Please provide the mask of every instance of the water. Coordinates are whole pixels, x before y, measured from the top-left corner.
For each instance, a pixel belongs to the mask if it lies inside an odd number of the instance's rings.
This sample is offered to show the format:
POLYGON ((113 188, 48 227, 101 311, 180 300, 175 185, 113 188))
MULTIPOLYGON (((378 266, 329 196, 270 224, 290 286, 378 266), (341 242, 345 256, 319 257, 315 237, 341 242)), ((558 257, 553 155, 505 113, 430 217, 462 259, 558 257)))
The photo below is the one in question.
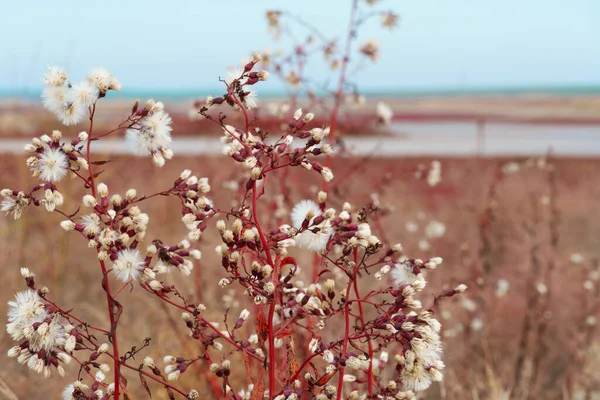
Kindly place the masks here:
MULTIPOLYGON (((357 156, 393 157, 404 156, 447 156, 464 157, 481 156, 485 157, 500 156, 532 156, 546 154, 550 149, 553 155, 565 157, 600 157, 600 125, 540 125, 497 123, 488 123, 482 132, 478 132, 476 124, 460 122, 412 123, 394 123, 391 127, 395 133, 389 137, 345 137, 344 141, 351 154, 357 156)), ((172 148, 176 155, 219 155, 223 146, 216 137, 179 137, 175 134, 172 148)), ((92 151, 105 154, 131 154, 130 150, 122 139, 93 142, 92 151)), ((0 140, 0 153, 22 154, 26 140, 7 140, 0 140)))
MULTIPOLYGON (((539 95, 572 96, 591 96, 600 95, 600 84, 592 84, 576 86, 561 85, 555 86, 526 86, 504 87, 454 88, 372 88, 363 90, 361 94, 368 98, 383 98, 387 99, 406 98, 427 98, 432 97, 449 98, 466 96, 473 97, 498 96, 514 96, 534 94, 539 95)), ((110 93, 110 99, 121 100, 153 98, 165 101, 187 101, 191 99, 204 98, 209 95, 218 95, 224 92, 224 86, 215 86, 210 88, 173 89, 144 89, 126 88, 122 91, 110 93)), ((29 88, 0 88, 0 100, 7 99, 19 99, 27 101, 38 101, 43 87, 33 87, 29 88)), ((289 90, 273 88, 260 90, 260 99, 276 99, 289 97, 289 90)))

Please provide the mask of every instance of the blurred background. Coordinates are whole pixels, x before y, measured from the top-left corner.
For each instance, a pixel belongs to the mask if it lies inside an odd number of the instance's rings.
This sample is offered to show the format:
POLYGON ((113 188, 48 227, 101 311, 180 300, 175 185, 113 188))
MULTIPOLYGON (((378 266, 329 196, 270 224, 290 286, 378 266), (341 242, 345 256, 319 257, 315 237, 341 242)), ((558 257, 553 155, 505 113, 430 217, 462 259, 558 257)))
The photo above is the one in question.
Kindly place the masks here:
MULTIPOLYGON (((136 98, 162 100, 173 119, 173 159, 158 171, 148 159, 132 156, 118 135, 94 144, 97 159, 111 160, 103 176, 111 191, 122 193, 131 186, 146 194, 165 189, 185 167, 212 180, 214 202, 230 209, 244 181, 240 168, 221 157, 220 131, 197 114, 207 95, 222 96, 227 72, 255 53, 262 55, 262 67, 271 73, 269 80, 256 85, 259 106, 254 115, 275 135, 298 106, 315 113, 317 124, 330 124, 336 112, 337 126, 335 144, 342 157, 334 159, 330 202, 337 207, 349 200, 356 209, 371 204, 379 209, 376 233, 388 243, 401 242, 408 257, 444 257, 445 263, 428 278, 436 291, 463 282, 471 288, 463 297, 443 304, 437 313, 444 326, 446 379, 423 396, 432 399, 600 399, 600 340, 596 328, 600 310, 600 208, 596 175, 600 169, 600 52, 595 39, 600 37, 600 2, 589 0, 470 1, 359 1, 354 17, 351 0, 286 2, 270 0, 180 1, 173 5, 149 0, 89 2, 57 0, 4 3, 0 37, 0 119, 1 187, 28 191, 36 183, 28 171, 22 148, 33 137, 59 129, 70 139, 88 125, 62 127, 56 117, 42 107, 43 76, 49 65, 65 66, 70 82, 80 82, 93 67, 104 67, 122 82, 122 89, 102 99, 96 120, 97 131, 110 130, 126 118, 136 98), (343 67, 349 37, 348 65, 343 67), (349 32, 350 17, 358 24, 349 32)), ((7 284, 0 297, 4 305, 23 285, 17 268, 27 266, 36 271, 38 284, 47 285, 56 300, 92 321, 103 321, 104 306, 99 273, 85 244, 58 228, 61 217, 38 209, 26 211, 20 220, 0 220, 0 247, 7 284)), ((123 317, 136 324, 136 332, 124 332, 126 346, 138 345, 143 335, 154 338, 156 356, 192 350, 175 313, 166 320, 157 304, 133 291, 129 296, 133 313, 123 317)), ((221 269, 213 250, 219 238, 207 236, 200 245, 205 255, 189 279, 173 277, 185 293, 207 303, 218 320, 220 307, 243 308, 243 300, 215 286, 221 269)), ((0 366, 0 399, 55 399, 69 379, 42 379, 12 360, 0 366)), ((185 236, 178 209, 162 198, 145 204, 151 217, 149 236, 176 242, 185 236)), ((299 174, 287 178, 271 193, 273 206, 288 210, 301 198, 314 198, 321 182, 316 177, 299 174)), ((75 180, 61 186, 68 212, 73 212, 84 191, 75 180)), ((0 338, 6 350, 12 343, 4 332, 0 338)))

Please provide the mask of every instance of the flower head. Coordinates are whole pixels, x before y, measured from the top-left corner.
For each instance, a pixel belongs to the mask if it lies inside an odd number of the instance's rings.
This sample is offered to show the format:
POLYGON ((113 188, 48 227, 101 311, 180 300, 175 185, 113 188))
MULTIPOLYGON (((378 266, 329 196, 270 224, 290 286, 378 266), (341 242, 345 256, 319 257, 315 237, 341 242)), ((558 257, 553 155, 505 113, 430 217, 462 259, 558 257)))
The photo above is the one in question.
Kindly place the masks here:
POLYGON ((13 196, 8 194, 3 194, 3 199, 0 205, 0 211, 4 211, 8 214, 13 214, 14 219, 18 219, 21 215, 26 206, 29 204, 29 200, 23 192, 19 192, 15 199, 13 196))
POLYGON ((423 276, 414 272, 413 268, 410 264, 406 263, 400 263, 395 265, 391 272, 391 276, 394 282, 395 286, 400 286, 404 284, 411 284, 420 279, 423 276))
POLYGON ((54 66, 49 66, 44 78, 43 82, 47 85, 56 87, 61 86, 66 82, 67 78, 66 74, 63 68, 54 66))
POLYGON ((303 222, 308 215, 310 220, 316 216, 321 214, 320 208, 314 201, 310 200, 302 200, 296 204, 292 210, 291 214, 292 222, 293 226, 298 229, 301 228, 303 222))
POLYGON ((310 200, 303 200, 295 205, 291 213, 292 223, 296 229, 301 229, 306 218, 309 222, 308 229, 304 230, 294 237, 296 246, 317 252, 323 251, 326 247, 329 240, 333 232, 331 226, 330 221, 326 219, 316 226, 311 226, 316 217, 322 214, 318 205, 314 202, 310 200))
POLYGON ((393 112, 389 106, 386 103, 382 102, 378 102, 377 107, 377 115, 381 123, 386 125, 390 124, 391 121, 393 116, 393 112))
POLYGON ((53 148, 45 147, 43 152, 39 153, 37 161, 31 168, 34 173, 34 176, 39 176, 40 179, 47 182, 57 182, 63 179, 67 173, 69 166, 69 161, 67 155, 59 148, 53 148))
POLYGON ((137 280, 140 276, 145 265, 145 259, 137 250, 129 249, 124 249, 117 254, 118 259, 113 262, 113 268, 116 278, 124 282, 129 282, 132 280, 137 280))
POLYGON ((81 83, 73 86, 71 93, 71 101, 75 104, 86 108, 92 106, 98 98, 99 94, 98 88, 89 82, 85 81, 81 83))
POLYGON ((170 132, 172 131, 171 125, 172 121, 170 115, 163 110, 153 112, 144 117, 130 129, 126 133, 126 138, 133 150, 139 154, 148 154, 153 156, 153 160, 159 167, 164 163, 164 159, 172 157, 172 153, 168 147, 172 140, 170 132))
POLYGON ((48 316, 40 297, 36 291, 30 289, 16 293, 14 301, 9 301, 8 304, 9 305, 7 331, 15 341, 24 339, 27 335, 25 329, 37 322, 43 321, 48 316))
POLYGON ((374 62, 378 60, 379 56, 379 46, 377 42, 373 40, 370 40, 363 44, 360 48, 360 52, 371 59, 374 62))

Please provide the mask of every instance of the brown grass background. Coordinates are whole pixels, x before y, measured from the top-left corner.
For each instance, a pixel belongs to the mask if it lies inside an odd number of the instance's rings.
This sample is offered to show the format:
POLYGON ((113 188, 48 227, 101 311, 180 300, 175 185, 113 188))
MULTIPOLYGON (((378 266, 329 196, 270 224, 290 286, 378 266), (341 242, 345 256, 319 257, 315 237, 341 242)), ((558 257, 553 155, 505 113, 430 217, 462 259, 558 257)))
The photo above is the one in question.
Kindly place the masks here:
MULTIPOLYGON (((600 394, 600 339, 582 324, 597 298, 596 291, 586 291, 582 285, 590 269, 596 267, 600 237, 600 188, 596 183, 600 161, 583 159, 550 159, 556 171, 559 242, 555 258, 550 249, 548 223, 554 218, 542 199, 549 194, 548 173, 532 165, 497 182, 497 196, 490 200, 488 193, 499 168, 511 159, 442 159, 442 183, 432 188, 413 175, 420 164, 426 165, 433 159, 421 158, 397 159, 338 159, 334 165, 335 178, 328 205, 339 207, 348 200, 356 209, 369 203, 372 193, 377 193, 382 207, 381 230, 376 232, 382 239, 402 243, 408 257, 443 256, 444 265, 428 275, 430 294, 465 281, 471 289, 464 295, 480 304, 475 313, 462 308, 460 297, 444 303, 437 312, 447 334, 445 341, 446 378, 442 385, 434 385, 425 396, 432 399, 553 399, 568 398, 597 399, 600 394), (531 303, 533 284, 543 280, 541 275, 532 277, 532 246, 538 245, 539 266, 543 270, 552 260, 557 264, 549 283, 550 304, 542 316, 531 303), (433 219, 446 225, 445 237, 430 240, 431 250, 418 249, 426 224, 433 219), (481 220, 490 203, 495 217, 489 227, 490 250, 482 255, 481 220), (536 378, 532 379, 533 352, 539 342, 545 347, 536 378), (511 288, 503 298, 494 295, 498 279, 508 279, 511 288), (491 267, 476 284, 474 271, 485 256, 491 267), (570 262, 570 253, 583 253, 586 262, 579 264, 570 262), (478 332, 468 328, 475 317, 484 323, 478 332), (538 335, 535 327, 546 317, 548 328, 538 335), (417 223, 418 229, 415 233, 406 230, 407 222, 417 223), (526 348, 519 350, 522 334, 529 336, 526 348), (532 320, 532 328, 524 333, 524 318, 532 320), (515 367, 520 354, 526 360, 518 371, 515 367)), ((36 274, 36 284, 49 286, 51 298, 87 321, 102 323, 106 318, 105 297, 100 285, 101 274, 93 253, 79 236, 60 230, 61 215, 31 208, 17 221, 7 218, 0 219, 0 246, 4 282, 0 297, 3 313, 15 292, 24 288, 18 269, 28 265, 36 274)), ((158 170, 145 158, 116 157, 108 164, 102 178, 113 194, 135 186, 139 194, 150 193, 169 187, 183 169, 191 169, 196 175, 209 177, 216 206, 228 210, 236 193, 223 186, 239 174, 240 167, 221 156, 194 158, 177 157, 158 170)), ((166 354, 179 355, 196 350, 177 312, 167 311, 172 319, 166 318, 161 304, 135 288, 118 296, 126 308, 119 329, 122 350, 141 345, 143 338, 152 337, 152 345, 131 363, 142 362, 144 355, 151 355, 158 361, 166 354)), ((208 318, 220 322, 229 290, 216 286, 223 274, 214 250, 218 239, 210 232, 199 243, 203 256, 188 279, 172 274, 166 279, 177 284, 183 294, 206 304, 208 318)), ((25 399, 55 399, 72 379, 56 377, 45 379, 5 356, 0 366, 1 397, 25 399)), ((180 211, 175 200, 160 197, 144 202, 140 207, 151 216, 147 242, 157 237, 172 244, 184 238, 187 232, 180 220, 180 211)), ((284 181, 272 180, 262 213, 268 219, 273 197, 285 187, 290 205, 303 198, 313 198, 321 183, 315 174, 303 170, 294 172, 284 181)), ((24 164, 25 156, 2 156, 1 187, 27 189, 35 184, 24 164)), ((77 181, 67 181, 59 187, 66 197, 63 211, 74 212, 84 192, 77 181)), ((192 367, 180 380, 182 387, 206 390, 205 379, 192 367)), ((132 399, 147 398, 133 374, 128 374, 132 399)), ((230 313, 235 318, 246 302, 239 296, 230 313)), ((0 339, 4 353, 13 345, 3 329, 0 339)), ((166 398, 164 391, 151 383, 154 399, 166 398)), ((78 366, 71 364, 66 371, 73 377, 78 366)), ((311 257, 299 259, 309 269, 311 257)), ((423 297, 425 306, 431 301, 423 297)))

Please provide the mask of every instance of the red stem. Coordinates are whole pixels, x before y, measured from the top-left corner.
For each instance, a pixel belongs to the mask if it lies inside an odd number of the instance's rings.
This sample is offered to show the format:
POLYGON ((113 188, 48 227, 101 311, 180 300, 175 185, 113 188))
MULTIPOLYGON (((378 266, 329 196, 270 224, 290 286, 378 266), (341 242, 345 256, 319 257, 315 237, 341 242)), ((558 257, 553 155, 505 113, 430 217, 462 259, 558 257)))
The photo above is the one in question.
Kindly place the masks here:
MULTIPOLYGON (((245 351, 239 344, 232 340, 229 336, 225 335, 211 323, 207 320, 199 315, 196 317, 205 324, 224 340, 228 342, 233 346, 240 351, 245 351)), ((163 301, 179 309, 189 313, 190 309, 182 306, 176 303, 165 297, 160 296, 155 292, 150 289, 146 285, 142 285, 142 288, 148 292, 154 294, 158 298, 163 301)), ((253 353, 248 352, 249 356, 258 360, 262 362, 264 360, 253 353)))
MULTIPOLYGON (((181 390, 165 381, 157 378, 153 375, 130 365, 126 363, 122 363, 123 366, 131 370, 136 371, 162 385, 171 389, 175 391, 186 398, 187 398, 187 394, 181 390)), ((117 393, 117 385, 115 385, 115 397, 117 393)), ((112 355, 108 354, 116 362, 117 362, 112 355)))
MULTIPOLYGON (((111 340, 113 351, 113 359, 114 381, 115 385, 114 400, 119 400, 120 396, 120 367, 118 343, 116 329, 114 329, 115 319, 114 311, 112 305, 112 298, 109 281, 107 274, 107 270, 104 261, 100 259, 100 264, 102 272, 106 294, 110 324, 112 333, 111 340)), ((93 130, 93 118, 95 113, 96 105, 94 104, 90 109, 90 121, 88 133, 88 139, 86 149, 86 155, 90 176, 90 183, 92 196, 96 197, 96 190, 92 165, 90 158, 91 141, 93 130)))
POLYGON ((107 330, 87 324, 80 319, 68 312, 63 310, 62 308, 55 303, 45 298, 43 298, 43 300, 51 304, 58 309, 61 313, 69 318, 71 318, 76 321, 90 329, 107 334, 110 332, 107 330))
POLYGON ((273 301, 270 306, 268 316, 268 331, 269 353, 269 383, 270 397, 273 398, 275 391, 275 337, 273 325, 274 311, 275 311, 277 286, 279 280, 278 275, 278 265, 274 265, 266 239, 258 218, 256 205, 257 195, 257 186, 255 180, 252 190, 252 212, 255 225, 258 231, 262 246, 269 264, 274 268, 273 271, 272 280, 275 286, 273 301))
MULTIPOLYGON (((349 315, 350 317, 349 308, 350 292, 353 282, 355 283, 356 279, 356 271, 358 267, 358 250, 354 248, 354 260, 355 268, 351 277, 348 283, 346 291, 346 297, 344 307, 345 324, 345 328, 344 339, 342 343, 342 350, 340 356, 345 358, 349 339, 349 332, 350 326, 349 315)), ((336 399, 339 400, 342 398, 343 383, 344 371, 345 369, 342 365, 339 370, 337 393, 336 399)))
POLYGON ((119 354, 118 341, 117 336, 116 329, 113 329, 115 322, 115 317, 113 309, 111 302, 111 293, 109 281, 104 261, 100 260, 101 267, 106 290, 107 299, 109 315, 110 326, 113 333, 111 339, 113 350, 113 354, 112 356, 113 360, 114 378, 115 386, 114 399, 117 400, 119 399, 120 391, 120 367, 119 354))
MULTIPOLYGON (((345 53, 342 62, 337 90, 335 94, 334 103, 331 115, 329 139, 332 144, 335 140, 335 133, 337 126, 338 116, 343 94, 347 68, 349 61, 351 49, 352 39, 355 30, 354 26, 358 4, 358 0, 353 0, 352 5, 350 18, 347 32, 345 53)), ((330 168, 332 161, 332 157, 328 156, 326 165, 330 168)), ((327 189, 327 182, 324 182, 324 188, 327 189)))
MULTIPOLYGON (((344 308, 345 322, 345 328, 344 339, 342 345, 342 350, 340 356, 345 357, 347 349, 347 345, 349 340, 349 330, 350 326, 349 315, 349 308, 348 297, 350 293, 349 290, 351 285, 351 281, 348 286, 347 295, 344 308)), ((344 370, 344 366, 340 366, 339 371, 336 400, 340 400, 342 397, 343 384, 344 370)))
MULTIPOLYGON (((370 361, 368 371, 368 392, 370 397, 373 393, 373 349, 371 339, 370 341, 370 337, 367 341, 368 347, 369 359, 370 361)), ((355 295, 356 295, 358 305, 361 324, 364 328, 365 322, 363 311, 362 303, 357 284, 356 278, 353 283, 355 295)))

